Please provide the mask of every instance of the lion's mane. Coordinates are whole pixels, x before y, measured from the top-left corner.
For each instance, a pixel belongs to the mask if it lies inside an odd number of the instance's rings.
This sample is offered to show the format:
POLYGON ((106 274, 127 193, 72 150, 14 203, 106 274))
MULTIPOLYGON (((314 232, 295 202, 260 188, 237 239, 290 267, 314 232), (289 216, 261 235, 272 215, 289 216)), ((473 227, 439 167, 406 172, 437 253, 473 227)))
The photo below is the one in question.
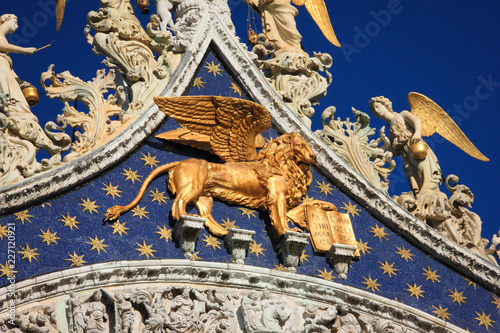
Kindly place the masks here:
MULTIPOLYGON (((295 137, 297 137, 303 140, 301 136, 295 133, 289 133, 279 137, 265 145, 258 155, 258 160, 263 162, 270 167, 273 175, 280 175, 284 177, 288 186, 287 205, 288 209, 295 207, 300 201, 302 197, 306 194, 308 187, 312 181, 312 175, 309 164, 304 171, 298 164, 297 158, 292 149, 291 145, 295 137)), ((267 184, 269 176, 265 179, 259 175, 259 180, 267 184)))

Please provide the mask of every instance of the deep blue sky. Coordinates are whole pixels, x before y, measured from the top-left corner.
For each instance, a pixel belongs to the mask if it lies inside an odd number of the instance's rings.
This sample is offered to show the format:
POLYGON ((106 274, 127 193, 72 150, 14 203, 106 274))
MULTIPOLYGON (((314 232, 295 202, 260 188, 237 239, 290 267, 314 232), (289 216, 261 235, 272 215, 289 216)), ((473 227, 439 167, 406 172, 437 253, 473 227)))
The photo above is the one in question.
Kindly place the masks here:
MULTIPOLYGON (((316 115, 312 130, 320 129, 319 118, 326 106, 335 105, 338 117, 353 117, 350 111, 352 106, 369 113, 368 101, 371 97, 383 95, 391 99, 395 111, 408 109, 407 95, 411 90, 425 94, 450 113, 469 138, 491 161, 487 163, 475 160, 436 135, 427 140, 439 159, 443 173, 447 175, 453 173, 460 177, 460 182, 470 187, 476 198, 471 210, 480 215, 483 221, 483 237, 490 239, 492 234, 498 231, 499 226, 496 208, 500 166, 498 150, 500 142, 497 129, 500 121, 500 38, 500 2, 493 0, 474 2, 464 0, 446 1, 410 0, 370 1, 366 0, 326 1, 334 28, 343 48, 339 49, 329 44, 302 7, 297 18, 299 29, 304 37, 303 43, 307 52, 320 51, 333 55, 334 63, 332 68, 333 80, 327 95, 316 109, 316 115), (483 83, 490 81, 488 87, 483 83)), ((19 76, 40 88, 40 75, 53 62, 57 73, 67 70, 84 80, 92 80, 96 70, 104 67, 100 63, 104 57, 94 55, 83 34, 87 12, 100 8, 97 0, 67 0, 66 14, 60 31, 55 33, 54 0, 19 0, 2 2, 2 13, 13 13, 19 17, 19 31, 10 39, 19 45, 40 47, 53 42, 51 47, 31 56, 13 55, 14 67, 19 76)), ((41 103, 32 109, 42 124, 57 117, 64 105, 58 101, 50 101, 42 96, 41 103)), ((242 40, 246 40, 247 6, 240 0, 229 0, 232 16, 242 40)), ((391 177, 390 195, 409 190, 403 171, 399 167, 391 177)), ((386 124, 372 116, 372 127, 378 128, 386 124)), ((142 20, 148 19, 143 14, 137 13, 142 20)))

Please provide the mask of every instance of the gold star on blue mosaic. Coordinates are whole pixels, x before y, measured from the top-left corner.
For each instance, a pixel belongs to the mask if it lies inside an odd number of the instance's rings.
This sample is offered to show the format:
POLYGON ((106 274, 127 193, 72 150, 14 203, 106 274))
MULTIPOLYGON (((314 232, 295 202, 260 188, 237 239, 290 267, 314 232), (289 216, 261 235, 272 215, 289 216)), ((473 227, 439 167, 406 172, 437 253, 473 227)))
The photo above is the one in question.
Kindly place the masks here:
POLYGON ((0 264, 0 277, 5 276, 9 279, 9 278, 14 277, 15 273, 19 273, 13 269, 15 267, 10 265, 9 265, 7 261, 6 260, 5 265, 0 264))
POLYGON ((496 309, 500 309, 500 298, 498 298, 494 296, 493 297, 494 301, 490 302, 496 305, 496 309))
POLYGON ((138 179, 143 177, 137 174, 138 170, 134 171, 133 172, 130 166, 128 170, 123 169, 124 173, 120 174, 126 176, 126 179, 124 180, 131 180, 133 184, 136 181, 142 182, 140 181, 142 180, 138 179))
POLYGON ((151 156, 149 152, 148 151, 147 156, 142 153, 141 153, 143 157, 139 159, 143 161, 144 161, 144 166, 148 166, 148 164, 151 168, 152 169, 159 166, 158 165, 159 161, 156 158, 156 156, 151 156))
POLYGON ((229 88, 233 90, 233 94, 238 94, 241 98, 242 94, 240 89, 235 83, 231 82, 231 87, 229 88))
POLYGON ((467 278, 463 278, 467 281, 467 286, 473 286, 474 288, 475 290, 477 286, 477 284, 476 283, 467 278))
POLYGON ((344 207, 340 207, 345 210, 346 213, 352 215, 350 216, 354 217, 354 215, 360 216, 358 212, 362 211, 359 209, 357 209, 357 205, 355 203, 353 206, 349 200, 349 204, 343 203, 344 207))
POLYGON ((452 293, 449 295, 447 295, 453 299, 453 303, 457 302, 460 306, 461 304, 462 303, 466 304, 465 300, 468 298, 464 296, 463 297, 463 292, 458 292, 456 288, 455 287, 454 291, 448 290, 452 293))
POLYGON ((84 255, 78 256, 74 250, 73 254, 70 254, 68 251, 68 255, 71 257, 69 259, 65 259, 66 261, 70 261, 71 263, 70 267, 74 266, 77 267, 83 266, 88 261, 83 260, 84 255))
POLYGON ((435 306, 432 307, 436 310, 435 311, 431 311, 436 314, 437 317, 445 321, 450 319, 451 314, 447 312, 448 308, 442 308, 441 304, 439 304, 439 308, 435 306))
POLYGON ((42 208, 44 208, 45 210, 46 206, 51 207, 52 207, 50 203, 46 202, 46 203, 41 204, 42 208))
POLYGON ((162 201, 163 203, 167 203, 166 200, 165 191, 161 192, 156 188, 154 193, 151 189, 150 192, 152 193, 148 195, 151 197, 153 202, 157 201, 160 206, 161 206, 162 201))
POLYGON ((0 225, 0 240, 3 240, 4 235, 6 238, 8 235, 7 225, 4 226, 0 225))
POLYGON ((147 245, 143 239, 143 243, 142 245, 136 242, 136 244, 140 247, 135 249, 140 252, 140 256, 146 256, 148 260, 149 258, 149 256, 155 257, 154 256, 153 252, 157 252, 157 251, 152 249, 152 243, 151 245, 147 245))
POLYGON ((466 327, 466 332, 473 333, 475 333, 475 331, 469 332, 471 331, 467 328, 466 327))
POLYGON ((425 273, 421 273, 426 276, 426 281, 429 280, 434 284, 435 281, 440 282, 439 278, 442 277, 436 274, 437 270, 432 271, 428 265, 428 267, 427 269, 423 268, 424 272, 425 273))
POLYGON ((213 73, 215 78, 218 75, 223 75, 220 73, 224 71, 220 68, 219 69, 220 64, 214 64, 213 60, 210 64, 207 61, 206 64, 208 66, 204 66, 204 68, 208 69, 208 74, 213 73))
POLYGON ((387 239, 388 234, 385 231, 385 227, 380 228, 378 225, 377 223, 375 227, 369 227, 373 230, 369 231, 373 233, 373 237, 378 237, 381 242, 383 237, 385 239, 387 240, 388 238, 387 239))
POLYGON ((172 230, 166 228, 165 224, 164 223, 163 228, 161 228, 158 226, 156 227, 160 230, 156 232, 156 233, 160 235, 160 240, 163 239, 168 243, 168 241, 172 239, 172 230))
POLYGON ((146 207, 142 207, 142 208, 138 205, 132 209, 131 211, 133 212, 133 216, 137 216, 142 220, 143 216, 144 217, 148 219, 150 218, 146 215, 150 213, 146 211, 146 207))
POLYGON ((206 243, 205 247, 207 247, 211 246, 214 250, 219 249, 221 249, 220 244, 222 244, 217 238, 211 235, 205 235, 205 239, 201 240, 204 241, 206 243))
POLYGON ((366 244, 369 242, 362 242, 362 241, 360 238, 357 242, 357 246, 359 251, 362 252, 363 255, 367 254, 365 253, 371 254, 369 250, 373 249, 366 244))
POLYGON ((417 299, 418 301, 419 297, 425 298, 422 294, 426 291, 421 290, 422 285, 418 286, 414 283, 414 284, 412 287, 411 285, 407 283, 407 287, 408 285, 409 289, 404 289, 410 292, 410 297, 414 295, 417 299))
POLYGON ((250 254, 254 253, 258 258, 259 254, 265 256, 263 252, 264 251, 266 251, 266 249, 262 248, 262 243, 259 244, 258 245, 254 239, 253 243, 251 243, 249 247, 250 249, 250 254))
POLYGON ((193 87, 195 87, 199 89, 204 88, 204 84, 206 84, 206 82, 202 81, 202 78, 201 77, 197 77, 197 79, 196 77, 193 83, 193 87))
POLYGON ((93 247, 91 247, 91 250, 96 250, 99 255, 101 250, 105 252, 107 252, 104 248, 109 246, 103 243, 105 239, 99 240, 96 235, 94 239, 93 239, 90 237, 89 236, 90 242, 85 242, 93 247))
POLYGON ((49 229, 45 232, 44 231, 40 229, 40 230, 42 234, 38 236, 42 238, 42 242, 46 242, 48 246, 49 245, 52 243, 58 244, 57 241, 60 238, 56 236, 57 232, 51 233, 49 229))
POLYGON ((319 277, 329 281, 332 281, 335 277, 332 276, 333 272, 334 271, 327 271, 326 268, 323 268, 323 271, 322 271, 318 269, 317 270, 320 274, 316 275, 319 277))
POLYGON ((241 216, 246 215, 250 220, 250 217, 255 217, 256 211, 251 209, 246 208, 242 207, 244 208, 238 208, 242 213, 241 212, 241 216))
POLYGON ((388 274, 390 278, 392 275, 397 276, 396 271, 398 271, 399 270, 393 267, 395 263, 389 264, 388 263, 386 259, 385 263, 379 262, 382 266, 380 267, 379 268, 383 270, 383 274, 388 274))
POLYGON ((301 200, 302 203, 306 203, 306 202, 314 200, 314 198, 312 197, 310 197, 306 194, 301 200))
POLYGON ((120 198, 120 194, 118 194, 123 192, 120 190, 118 190, 118 185, 114 186, 113 186, 110 181, 109 185, 104 184, 106 183, 101 183, 106 187, 101 189, 105 191, 106 191, 106 196, 112 196, 112 197, 114 200, 116 196, 120 198))
POLYGON ((374 291, 376 290, 380 292, 379 288, 381 285, 377 283, 377 280, 379 279, 372 279, 370 275, 369 275, 368 279, 364 277, 362 278, 366 281, 362 282, 362 283, 366 285, 366 289, 371 289, 372 292, 376 292, 374 291))
POLYGON ((124 226, 128 222, 124 222, 123 224, 118 220, 113 224, 109 226, 112 228, 113 228, 113 234, 118 233, 121 238, 123 234, 124 234, 128 235, 127 231, 130 228, 124 226))
POLYGON ((28 259, 29 263, 31 263, 33 258, 34 259, 37 261, 38 261, 37 256, 41 255, 37 253, 36 252, 37 248, 31 249, 27 243, 26 242, 26 247, 23 248, 21 244, 20 247, 22 251, 18 251, 18 253, 23 255, 22 259, 28 259))
POLYGON ((274 264, 275 268, 273 269, 279 271, 287 272, 287 268, 282 265, 283 264, 278 265, 274 264))
POLYGON ((333 189, 329 186, 331 186, 330 183, 325 183, 323 179, 320 184, 317 180, 316 183, 319 185, 315 186, 315 187, 320 189, 320 193, 324 193, 326 197, 328 194, 332 195, 332 193, 333 189))
POLYGON ((16 220, 20 220, 23 225, 25 221, 29 221, 27 222, 32 223, 32 220, 31 222, 30 218, 35 216, 28 214, 28 210, 26 210, 14 214, 16 217, 15 221, 16 220))
POLYGON ((397 255, 398 253, 401 257, 401 258, 406 260, 407 263, 409 259, 413 261, 413 258, 411 258, 415 255, 410 253, 411 249, 405 249, 405 248, 403 245, 402 248, 396 247, 399 251, 396 252, 397 255))
POLYGON ((306 259, 310 257, 311 256, 306 254, 306 252, 305 254, 306 250, 303 250, 301 255, 299 259, 300 259, 300 263, 303 263, 305 261, 310 262, 308 261, 310 260, 306 259))
POLYGON ((491 314, 487 315, 486 315, 483 310, 481 314, 480 315, 477 311, 476 314, 479 316, 473 319, 475 319, 479 321, 479 326, 484 325, 487 331, 489 330, 489 327, 493 328, 492 322, 493 323, 495 323, 496 322, 490 319, 491 314))
POLYGON ((88 196, 86 200, 82 199, 82 203, 78 204, 81 205, 83 208, 83 212, 87 211, 92 215, 94 211, 97 213, 98 213, 97 208, 100 208, 100 206, 98 206, 97 207, 95 199, 94 201, 90 201, 90 198, 89 200, 88 196))
POLYGON ((228 219, 227 217, 226 220, 222 219, 222 225, 225 229, 229 230, 230 229, 234 229, 232 228, 238 229, 239 227, 235 225, 236 221, 230 221, 229 217, 228 219))
POLYGON ((201 260, 202 258, 198 256, 199 252, 200 251, 193 253, 191 260, 194 261, 201 260))
POLYGON ((79 229, 77 225, 78 224, 81 222, 76 221, 76 216, 72 217, 71 217, 69 213, 67 213, 67 216, 65 216, 61 214, 62 218, 62 219, 57 220, 64 223, 63 227, 69 227, 73 232, 73 228, 79 229))

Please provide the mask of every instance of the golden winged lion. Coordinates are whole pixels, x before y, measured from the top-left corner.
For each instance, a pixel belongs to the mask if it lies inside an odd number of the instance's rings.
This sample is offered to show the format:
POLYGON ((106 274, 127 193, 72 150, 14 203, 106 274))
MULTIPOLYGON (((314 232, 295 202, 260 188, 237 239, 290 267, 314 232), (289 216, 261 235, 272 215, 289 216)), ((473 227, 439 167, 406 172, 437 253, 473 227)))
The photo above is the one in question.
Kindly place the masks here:
POLYGON ((296 206, 305 194, 312 180, 310 166, 316 161, 316 156, 308 144, 299 134, 289 133, 281 136, 265 145, 260 152, 256 152, 264 141, 260 134, 270 128, 271 120, 268 111, 263 107, 253 102, 234 98, 206 96, 188 96, 184 97, 159 97, 154 99, 159 109, 176 120, 182 127, 176 130, 160 134, 158 138, 164 139, 210 151, 220 157, 224 163, 211 163, 204 160, 192 159, 170 163, 159 167, 151 172, 145 180, 136 198, 128 206, 114 206, 108 209, 105 220, 114 220, 138 204, 151 181, 160 174, 168 172, 168 189, 176 195, 172 205, 172 217, 177 219, 186 214, 186 204, 194 203, 201 217, 206 218, 206 226, 215 236, 224 236, 228 231, 216 222, 211 213, 214 198, 230 203, 250 208, 269 211, 271 223, 280 236, 289 230, 298 231, 298 228, 290 229, 287 223, 287 211, 296 206))

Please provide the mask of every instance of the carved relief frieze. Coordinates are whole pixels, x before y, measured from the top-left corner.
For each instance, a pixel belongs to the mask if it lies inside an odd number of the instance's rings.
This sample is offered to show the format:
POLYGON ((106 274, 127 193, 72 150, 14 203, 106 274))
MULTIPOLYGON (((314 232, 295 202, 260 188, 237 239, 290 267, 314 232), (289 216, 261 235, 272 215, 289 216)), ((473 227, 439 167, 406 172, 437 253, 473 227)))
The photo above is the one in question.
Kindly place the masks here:
MULTIPOLYGON (((52 274, 45 276, 41 288, 47 285, 58 285, 49 298, 39 293, 19 301, 11 321, 7 310, 0 311, 0 328, 10 329, 14 332, 69 332, 73 333, 128 332, 207 332, 366 332, 418 332, 419 328, 438 333, 451 332, 461 333, 466 332, 447 322, 403 304, 354 288, 315 278, 260 268, 240 265, 169 260, 130 261, 127 269, 139 273, 125 276, 118 267, 119 263, 98 264, 78 269, 70 269, 62 272, 63 276, 52 274), (97 273, 102 276, 112 272, 108 280, 97 280, 95 285, 72 284, 71 277, 89 281, 97 273), (150 279, 149 272, 160 272, 157 279, 150 279)), ((38 280, 26 280, 19 289, 32 291, 38 280)), ((8 290, 3 287, 0 291, 0 299, 6 299, 8 290)))

